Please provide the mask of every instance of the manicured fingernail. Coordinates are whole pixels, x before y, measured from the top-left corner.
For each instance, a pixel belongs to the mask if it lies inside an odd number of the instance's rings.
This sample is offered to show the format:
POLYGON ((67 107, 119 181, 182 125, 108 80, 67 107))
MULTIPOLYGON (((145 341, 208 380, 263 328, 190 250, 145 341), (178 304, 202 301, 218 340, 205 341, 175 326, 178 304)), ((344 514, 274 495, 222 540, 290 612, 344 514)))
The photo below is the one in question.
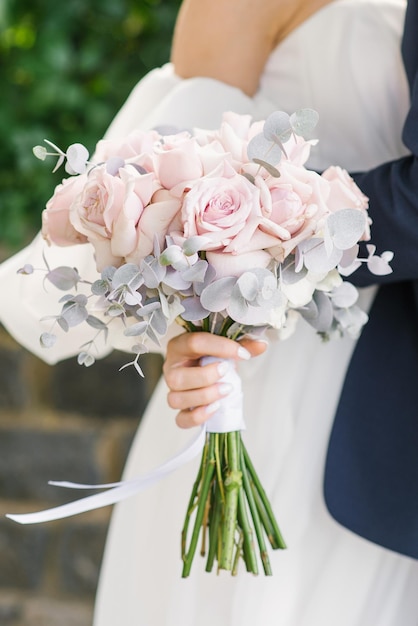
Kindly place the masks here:
POLYGON ((218 410, 220 406, 220 401, 218 400, 206 406, 205 410, 206 414, 210 415, 218 410))
POLYGON ((252 357, 251 356, 250 352, 241 346, 240 346, 237 353, 239 358, 241 359, 248 360, 252 357))
POLYGON ((231 384, 225 383, 221 383, 223 384, 219 384, 218 387, 219 393, 223 396, 225 396, 232 392, 233 387, 231 384))
POLYGON ((226 362, 224 361, 219 363, 217 368, 219 376, 222 377, 227 373, 230 367, 230 365, 226 362))

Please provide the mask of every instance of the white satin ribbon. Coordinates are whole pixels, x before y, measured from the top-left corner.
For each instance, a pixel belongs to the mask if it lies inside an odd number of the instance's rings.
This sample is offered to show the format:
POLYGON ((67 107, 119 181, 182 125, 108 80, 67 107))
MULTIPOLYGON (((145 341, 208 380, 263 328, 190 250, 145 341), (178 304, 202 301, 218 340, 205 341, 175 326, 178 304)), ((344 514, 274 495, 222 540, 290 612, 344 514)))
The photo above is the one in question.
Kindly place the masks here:
MULTIPOLYGON (((67 481, 48 481, 50 485, 66 488, 81 489, 106 489, 107 491, 97 494, 91 495, 73 502, 42 511, 26 514, 7 514, 6 517, 21 524, 32 524, 46 522, 61 519, 117 503, 142 491, 156 483, 164 477, 194 459, 203 449, 207 432, 226 432, 243 429, 241 380, 235 369, 234 363, 230 361, 230 366, 222 381, 233 386, 232 392, 221 401, 218 409, 206 424, 199 429, 197 435, 176 455, 152 471, 143 476, 120 482, 95 485, 74 483, 67 481)), ((205 356, 204 364, 210 362, 220 360, 205 356)))

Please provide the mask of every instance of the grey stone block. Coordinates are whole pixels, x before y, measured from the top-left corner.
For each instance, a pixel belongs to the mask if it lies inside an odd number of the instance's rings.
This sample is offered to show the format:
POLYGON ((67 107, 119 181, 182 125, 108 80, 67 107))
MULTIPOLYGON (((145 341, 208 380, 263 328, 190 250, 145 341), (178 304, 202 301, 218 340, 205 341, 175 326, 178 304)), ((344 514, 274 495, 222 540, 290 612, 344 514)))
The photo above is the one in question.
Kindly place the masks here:
MULTIPOLYGON (((101 472, 95 454, 95 445, 99 434, 93 431, 50 431, 30 429, 15 429, 11 427, 3 427, 0 431, 0 497, 12 499, 39 499, 55 503, 69 501, 74 495, 74 491, 47 485, 49 480, 68 480, 92 484, 105 482, 106 478, 101 472)), ((85 491, 82 495, 89 495, 85 491)))
POLYGON ((29 396, 28 387, 25 383, 23 371, 25 356, 23 350, 8 349, 7 347, 0 346, 0 408, 15 409, 19 410, 27 406, 29 401, 29 396))
POLYGON ((97 361, 94 365, 87 369, 77 364, 76 359, 70 359, 62 362, 53 367, 51 373, 51 407, 63 411, 70 411, 85 415, 99 416, 105 418, 109 418, 117 416, 140 418, 145 408, 156 381, 157 370, 154 366, 147 369, 146 364, 153 359, 160 359, 154 355, 145 355, 143 360, 146 373, 145 378, 141 378, 133 368, 129 368, 119 371, 120 367, 130 359, 129 355, 115 351, 104 359, 97 361))
POLYGON ((57 553, 58 569, 60 573, 60 587, 62 592, 75 594, 78 598, 87 597, 93 598, 97 587, 99 571, 102 558, 107 530, 107 524, 86 524, 74 522, 66 525, 60 537, 57 553))
MULTIPOLYGON (((50 531, 45 527, 22 527, 7 519, 0 519, 0 588, 36 589, 41 588, 46 560, 46 556, 50 531)), ((7 609, 7 605, 3 607, 3 611, 9 612, 10 618, 15 610, 11 605, 7 609)), ((0 620, 0 624, 5 623, 0 620)))

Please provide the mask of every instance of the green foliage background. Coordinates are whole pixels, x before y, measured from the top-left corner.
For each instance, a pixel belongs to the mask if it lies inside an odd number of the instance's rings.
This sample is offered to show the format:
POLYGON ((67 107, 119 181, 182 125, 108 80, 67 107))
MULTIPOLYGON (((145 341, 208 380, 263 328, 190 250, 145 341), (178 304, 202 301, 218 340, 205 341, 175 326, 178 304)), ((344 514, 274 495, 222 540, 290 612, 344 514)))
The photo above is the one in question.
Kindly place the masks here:
POLYGON ((64 149, 72 142, 81 141, 91 151, 134 85, 146 72, 168 60, 174 23, 181 0, 0 0, 0 247, 10 253, 29 241, 40 225, 40 214, 54 187, 62 179, 62 173, 51 174, 51 162, 41 163, 33 156, 32 147, 47 138, 64 149))

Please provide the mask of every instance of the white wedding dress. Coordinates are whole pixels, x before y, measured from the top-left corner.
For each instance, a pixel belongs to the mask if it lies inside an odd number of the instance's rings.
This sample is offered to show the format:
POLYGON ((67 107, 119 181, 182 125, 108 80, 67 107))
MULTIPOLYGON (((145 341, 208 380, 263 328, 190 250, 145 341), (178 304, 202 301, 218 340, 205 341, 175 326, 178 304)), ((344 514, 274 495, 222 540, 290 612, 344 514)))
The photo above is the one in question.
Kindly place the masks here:
MULTIPOLYGON (((241 570, 237 577, 204 573, 204 560, 196 555, 190 578, 181 580, 180 532, 198 461, 188 464, 145 492, 115 506, 104 557, 93 626, 416 626, 418 619, 418 564, 413 560, 384 549, 362 539, 338 525, 327 512, 322 495, 323 468, 330 429, 354 341, 347 338, 323 343, 309 326, 300 321, 294 335, 283 342, 272 342, 266 354, 240 366, 245 395, 246 443, 279 520, 288 549, 271 553, 273 577, 254 577, 241 570)), ((319 169, 335 163, 355 172, 406 153, 399 138, 408 103, 408 92, 399 51, 404 12, 403 0, 336 0, 313 15, 274 50, 267 63, 257 95, 251 99, 235 89, 210 79, 199 78, 183 81, 174 75, 170 64, 152 72, 140 82, 110 128, 107 136, 123 134, 135 127, 149 127, 163 123, 207 127, 217 127, 223 110, 233 110, 263 118, 276 108, 290 111, 309 106, 319 111, 318 144, 313 150, 310 165, 319 169)), ((175 427, 174 412, 167 407, 164 383, 160 382, 142 421, 127 462, 125 479, 143 473, 175 454, 192 435, 175 427)), ((26 280, 25 287, 15 287, 15 296, 25 300, 27 309, 18 317, 10 304, 0 303, 0 319, 18 339, 38 354, 37 341, 41 303, 35 292, 35 283, 26 280)), ((25 260, 39 253, 40 240, 0 267, 0 281, 18 282, 12 274, 25 260)), ((49 356, 51 362, 71 355, 75 339, 66 345, 65 340, 49 356)), ((81 264, 92 263, 87 246, 78 251, 81 264)), ((367 309, 375 292, 372 287, 361 294, 367 309)), ((56 250, 51 253, 65 260, 71 251, 56 250)))

